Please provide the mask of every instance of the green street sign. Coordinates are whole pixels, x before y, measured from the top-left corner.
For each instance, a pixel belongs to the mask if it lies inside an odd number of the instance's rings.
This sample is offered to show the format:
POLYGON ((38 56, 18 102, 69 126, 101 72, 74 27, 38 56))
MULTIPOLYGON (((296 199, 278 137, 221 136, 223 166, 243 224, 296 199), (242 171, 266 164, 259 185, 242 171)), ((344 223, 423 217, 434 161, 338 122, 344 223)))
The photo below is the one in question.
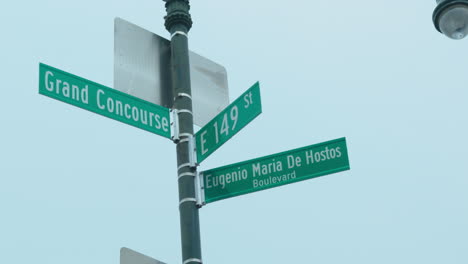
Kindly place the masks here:
POLYGON ((350 169, 345 137, 338 139, 292 150, 234 164, 205 171, 200 173, 202 203, 204 204, 236 196, 271 188, 342 171, 350 169))
POLYGON ((196 144, 197 162, 200 163, 243 128, 261 113, 261 104, 259 83, 257 82, 243 94, 221 112, 207 124, 197 132, 195 136, 196 140, 196 144))
POLYGON ((169 109, 140 99, 74 75, 44 64, 40 63, 39 68, 39 93, 52 98, 81 108, 107 117, 139 128, 167 138, 171 138, 169 109))

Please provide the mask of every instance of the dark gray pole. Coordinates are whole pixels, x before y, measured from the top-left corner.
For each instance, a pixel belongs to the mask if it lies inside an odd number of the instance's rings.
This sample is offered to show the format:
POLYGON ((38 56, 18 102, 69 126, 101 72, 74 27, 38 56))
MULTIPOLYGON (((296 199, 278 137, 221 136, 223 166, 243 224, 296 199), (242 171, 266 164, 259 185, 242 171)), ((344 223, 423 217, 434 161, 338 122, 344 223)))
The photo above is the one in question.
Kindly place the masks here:
POLYGON ((181 234, 182 252, 183 264, 191 264, 202 263, 200 239, 199 216, 198 208, 196 203, 195 182, 196 168, 190 160, 190 146, 189 141, 193 139, 193 123, 189 60, 188 39, 187 34, 191 27, 192 23, 191 17, 189 13, 190 5, 188 0, 164 0, 167 13, 165 17, 165 26, 171 35, 172 86, 173 84, 174 103, 173 107, 177 112, 179 123, 179 134, 180 140, 176 140, 177 146, 178 183, 179 191, 179 203, 181 234))

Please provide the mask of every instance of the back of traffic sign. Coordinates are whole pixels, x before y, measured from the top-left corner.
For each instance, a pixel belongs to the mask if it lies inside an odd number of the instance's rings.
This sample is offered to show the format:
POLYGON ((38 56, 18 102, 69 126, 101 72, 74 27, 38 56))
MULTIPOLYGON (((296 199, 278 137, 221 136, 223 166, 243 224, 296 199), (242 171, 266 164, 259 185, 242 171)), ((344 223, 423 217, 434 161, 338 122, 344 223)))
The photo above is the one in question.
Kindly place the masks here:
POLYGON ((145 255, 125 247, 122 247, 120 251, 120 264, 166 264, 162 262, 145 255))
MULTIPOLYGON (((114 23, 115 27, 114 34, 114 89, 127 93, 142 99, 172 109, 174 97, 172 90, 171 69, 171 50, 170 41, 160 36, 120 18, 116 18, 114 23)), ((193 104, 193 116, 195 124, 202 127, 221 111, 229 104, 227 73, 224 67, 189 50, 190 76, 193 104)))

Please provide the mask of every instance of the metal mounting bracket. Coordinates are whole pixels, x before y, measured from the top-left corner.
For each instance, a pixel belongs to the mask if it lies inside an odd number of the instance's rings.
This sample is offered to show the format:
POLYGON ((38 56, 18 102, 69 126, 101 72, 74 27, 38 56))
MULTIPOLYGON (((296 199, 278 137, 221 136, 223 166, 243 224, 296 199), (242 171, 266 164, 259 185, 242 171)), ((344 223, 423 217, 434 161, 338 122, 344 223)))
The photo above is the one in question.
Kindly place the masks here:
POLYGON ((178 111, 177 109, 172 109, 170 110, 171 114, 171 129, 172 135, 171 133, 171 138, 175 143, 179 142, 180 138, 179 124, 178 111))
POLYGON ((196 168, 199 164, 197 163, 197 159, 196 148, 195 139, 193 135, 189 135, 188 139, 189 149, 189 156, 190 166, 194 168, 196 168))
POLYGON ((206 203, 205 204, 204 187, 203 176, 203 172, 197 172, 195 180, 196 184, 196 188, 195 192, 197 201, 196 203, 198 207, 199 208, 203 207, 206 203))

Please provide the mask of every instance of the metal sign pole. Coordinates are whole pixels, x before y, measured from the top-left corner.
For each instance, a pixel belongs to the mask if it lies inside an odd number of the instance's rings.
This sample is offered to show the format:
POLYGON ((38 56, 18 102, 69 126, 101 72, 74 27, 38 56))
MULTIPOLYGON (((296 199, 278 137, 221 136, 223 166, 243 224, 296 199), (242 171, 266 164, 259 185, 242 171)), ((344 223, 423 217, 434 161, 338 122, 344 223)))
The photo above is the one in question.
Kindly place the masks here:
POLYGON ((187 34, 191 27, 192 23, 191 17, 189 13, 190 5, 188 0, 164 0, 167 13, 165 17, 165 24, 166 28, 171 34, 171 65, 174 102, 173 107, 176 111, 176 118, 178 118, 179 130, 174 132, 178 134, 178 139, 175 139, 177 154, 179 199, 179 203, 181 234, 182 252, 183 264, 191 264, 202 263, 200 239, 199 214, 197 204, 195 183, 196 177, 196 167, 191 154, 194 149, 190 149, 193 136, 193 122, 189 59, 188 40, 187 34))

